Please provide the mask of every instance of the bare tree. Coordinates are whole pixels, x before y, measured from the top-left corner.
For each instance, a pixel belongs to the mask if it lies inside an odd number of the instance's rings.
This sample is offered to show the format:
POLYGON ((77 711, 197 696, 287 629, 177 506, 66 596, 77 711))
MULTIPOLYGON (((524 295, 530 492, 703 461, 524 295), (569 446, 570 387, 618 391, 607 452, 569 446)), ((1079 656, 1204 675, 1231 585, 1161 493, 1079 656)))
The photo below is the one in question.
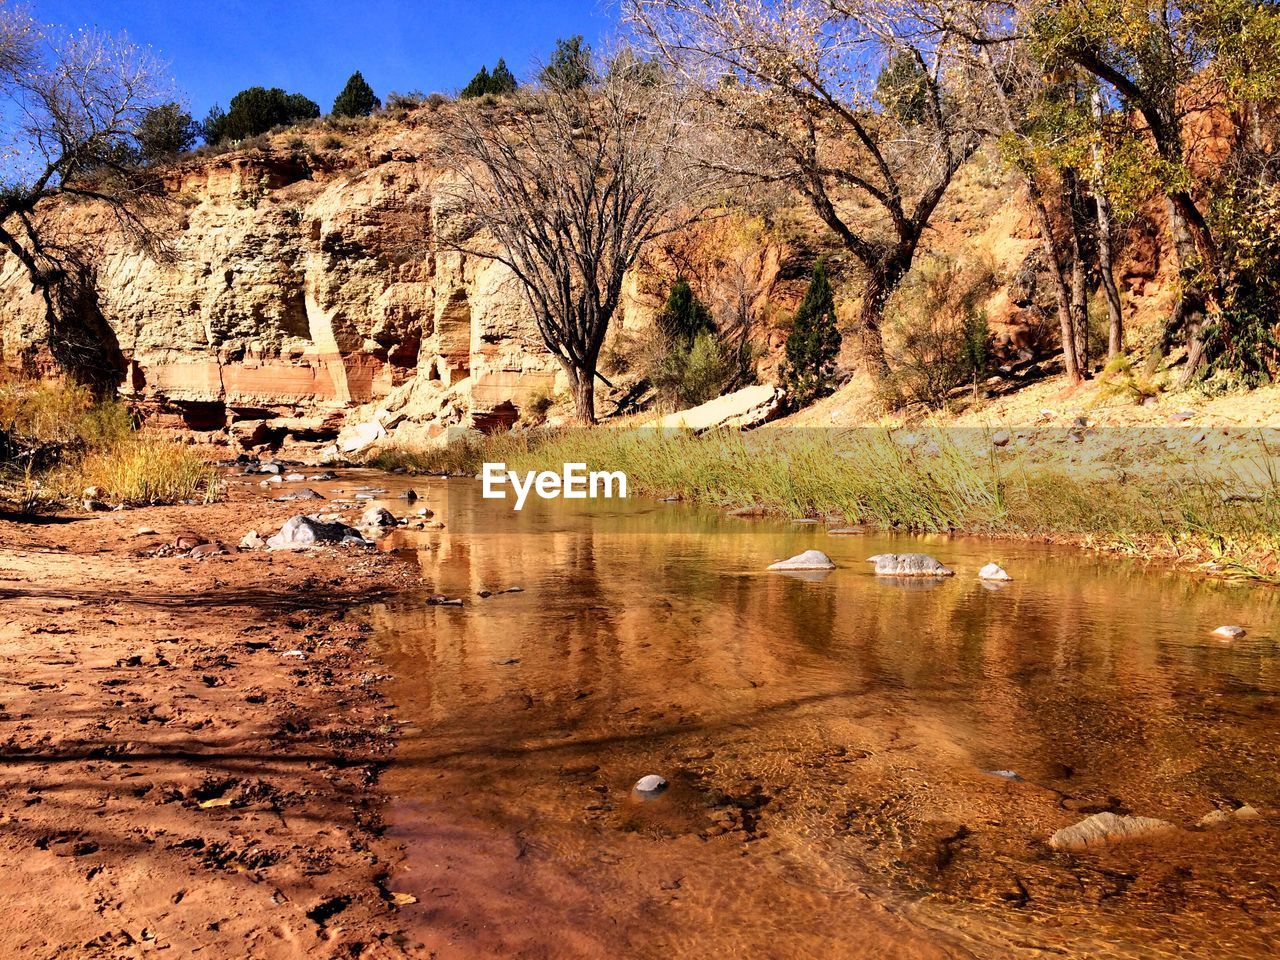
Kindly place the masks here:
POLYGON ((973 116, 982 103, 972 96, 971 64, 959 56, 958 38, 923 21, 914 2, 883 3, 872 0, 624 0, 626 17, 664 59, 702 82, 732 129, 745 133, 756 149, 747 155, 733 145, 707 160, 719 169, 748 177, 787 184, 799 193, 864 269, 865 279, 858 330, 863 364, 879 381, 889 381, 881 328, 886 301, 910 268, 923 235, 956 172, 980 144, 973 116))
POLYGON ((155 245, 157 237, 147 217, 162 195, 160 182, 136 163, 136 133, 146 115, 165 93, 158 64, 129 41, 84 30, 64 37, 34 22, 24 10, 0 0, 0 153, 5 162, 0 188, 0 248, 17 259, 45 300, 50 350, 71 373, 99 388, 110 389, 117 374, 109 355, 114 340, 97 310, 90 258, 53 212, 62 203, 93 202, 112 217, 117 226, 139 240, 155 245))
POLYGON ((577 87, 558 84, 523 93, 494 106, 463 104, 444 146, 459 181, 458 199, 480 231, 467 242, 445 241, 468 253, 503 263, 519 282, 546 347, 558 358, 570 382, 578 419, 595 423, 594 393, 599 353, 622 294, 624 277, 648 241, 689 224, 706 209, 699 202, 710 180, 688 160, 689 136, 695 125, 676 86, 646 70, 642 78, 629 69, 616 69, 592 83, 577 87))

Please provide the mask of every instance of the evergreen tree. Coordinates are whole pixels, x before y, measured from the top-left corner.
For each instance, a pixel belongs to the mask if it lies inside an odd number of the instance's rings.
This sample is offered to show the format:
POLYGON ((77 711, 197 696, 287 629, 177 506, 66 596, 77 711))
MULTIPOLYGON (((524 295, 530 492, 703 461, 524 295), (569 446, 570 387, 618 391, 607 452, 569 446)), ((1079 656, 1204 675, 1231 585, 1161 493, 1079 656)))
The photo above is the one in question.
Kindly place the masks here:
POLYGON ((343 89, 335 99, 332 110, 333 116, 344 117, 367 116, 380 107, 381 102, 360 72, 356 71, 351 75, 343 89))
POLYGON ((695 296, 689 283, 683 278, 677 278, 670 289, 666 303, 656 318, 658 328, 671 345, 687 349, 700 333, 712 331, 713 325, 709 312, 703 303, 695 296))
POLYGON ((478 98, 489 94, 492 83, 492 78, 486 66, 482 66, 478 72, 460 92, 460 98, 465 99, 478 98))
POLYGON ((178 102, 169 102, 148 109, 143 115, 134 134, 138 159, 145 164, 150 164, 190 149, 200 132, 200 125, 194 122, 191 115, 178 102))
POLYGON ((212 144, 227 140, 243 140, 268 131, 275 127, 293 124, 302 120, 318 118, 320 114, 319 106, 301 93, 287 94, 281 89, 256 86, 243 90, 232 98, 229 109, 225 113, 217 106, 213 107, 202 126, 206 142, 212 144))
POLYGON ((815 266, 807 291, 797 310, 785 347, 785 363, 782 374, 783 382, 796 406, 804 406, 831 392, 835 369, 835 363, 841 343, 841 335, 837 327, 834 295, 828 277, 825 260, 821 258, 815 266))
POLYGON ((513 93, 517 90, 518 86, 516 79, 507 66, 504 59, 499 58, 490 76, 489 92, 496 95, 503 95, 513 93))
POLYGON ((567 39, 557 39, 556 48, 550 60, 541 72, 541 80, 547 86, 562 90, 576 90, 589 84, 594 77, 591 48, 580 34, 567 39))

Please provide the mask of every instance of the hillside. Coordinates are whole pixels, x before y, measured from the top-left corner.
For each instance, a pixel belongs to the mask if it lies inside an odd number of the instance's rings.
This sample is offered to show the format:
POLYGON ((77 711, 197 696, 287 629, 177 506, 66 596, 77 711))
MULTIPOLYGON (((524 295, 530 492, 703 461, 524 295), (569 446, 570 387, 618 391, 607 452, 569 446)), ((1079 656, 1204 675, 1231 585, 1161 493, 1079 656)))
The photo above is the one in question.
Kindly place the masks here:
MULTIPOLYGON (((521 294, 504 268, 451 247, 467 238, 468 220, 453 200, 438 155, 441 131, 462 104, 430 104, 362 120, 316 121, 224 150, 203 149, 164 169, 169 211, 153 224, 166 249, 142 251, 90 205, 63 206, 54 214, 59 230, 94 252, 84 267, 92 295, 80 308, 99 317, 121 390, 161 425, 200 432, 207 439, 226 427, 242 445, 333 438, 355 407, 399 410, 388 422, 414 440, 432 439, 454 424, 488 428, 515 421, 530 402, 545 404, 563 390, 563 376, 540 343, 521 294)), ((673 277, 683 274, 711 306, 731 295, 748 300, 762 379, 773 376, 792 313, 815 257, 828 254, 839 286, 843 321, 853 317, 858 275, 808 210, 764 193, 736 197, 737 208, 651 248, 632 274, 610 345, 615 355, 642 338, 673 277)), ((1044 363, 1055 353, 1051 295, 1040 273, 1036 230, 1015 182, 988 151, 963 168, 935 218, 914 273, 948 268, 960 283, 984 283, 982 306, 993 332, 998 364, 1044 363)), ((1171 270, 1155 211, 1126 225, 1117 268, 1132 344, 1142 344, 1170 308, 1171 270)), ((44 308, 12 256, 0 255, 0 364, 35 375, 51 369, 44 308)), ((798 417, 796 422, 858 422, 868 414, 866 386, 855 377, 840 394, 798 417)), ((911 279, 890 306, 890 316, 908 317, 914 308, 911 279)), ((854 373, 850 336, 841 360, 854 373)), ((613 399, 627 390, 624 370, 613 399)), ((994 409, 1020 410, 1007 398, 994 409)))

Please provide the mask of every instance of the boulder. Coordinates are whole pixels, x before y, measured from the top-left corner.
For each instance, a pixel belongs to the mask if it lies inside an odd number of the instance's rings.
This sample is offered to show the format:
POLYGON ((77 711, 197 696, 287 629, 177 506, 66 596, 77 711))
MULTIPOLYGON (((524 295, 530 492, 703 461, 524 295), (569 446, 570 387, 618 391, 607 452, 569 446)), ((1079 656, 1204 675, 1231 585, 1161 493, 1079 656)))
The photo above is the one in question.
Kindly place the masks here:
POLYGON ((1012 581, 1013 578, 1001 567, 997 563, 991 562, 982 567, 979 572, 978 576, 980 580, 989 581, 1012 581))
POLYGON ((298 515, 287 520, 280 531, 266 541, 268 548, 273 550, 292 549, 304 549, 325 543, 368 545, 367 541, 353 528, 338 521, 324 521, 314 516, 298 515))
POLYGON ((208 543, 208 538, 197 532, 187 530, 175 534, 173 542, 173 547, 178 550, 187 551, 191 550, 198 546, 208 543))
POLYGON ((378 506, 371 506, 362 513, 359 524, 361 527, 382 529, 383 528, 397 526, 399 521, 386 508, 378 506))
POLYGON ((368 448, 386 435, 386 431, 381 422, 377 420, 369 420, 346 428, 340 433, 336 443, 337 451, 343 454, 350 454, 359 452, 368 448))
POLYGON ((1049 841, 1049 845, 1056 850, 1080 850, 1112 843, 1174 830, 1174 826, 1168 822, 1154 818, 1125 816, 1103 811, 1071 826, 1063 828, 1054 833, 1049 841))
POLYGON ((787 559, 770 564, 768 570, 794 571, 815 570, 831 570, 836 566, 825 553, 817 550, 807 550, 802 553, 787 559))
POLYGON ((947 567, 931 556, 920 553, 907 553, 903 554, 881 554, 868 558, 868 562, 874 563, 876 576, 909 577, 947 577, 954 576, 954 571, 947 567))
POLYGON ((779 388, 768 385, 755 385, 717 398, 696 407, 664 416, 645 426, 662 430, 684 430, 700 433, 719 428, 747 429, 767 422, 779 413, 785 393, 779 388))

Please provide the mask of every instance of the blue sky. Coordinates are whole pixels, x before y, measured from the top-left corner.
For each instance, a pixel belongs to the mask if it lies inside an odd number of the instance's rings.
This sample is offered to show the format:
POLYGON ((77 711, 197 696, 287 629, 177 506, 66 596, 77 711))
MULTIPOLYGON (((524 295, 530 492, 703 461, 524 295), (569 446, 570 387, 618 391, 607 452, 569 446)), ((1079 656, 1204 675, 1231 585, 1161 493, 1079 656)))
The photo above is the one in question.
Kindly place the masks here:
POLYGON ((581 34, 595 46, 615 32, 616 0, 346 0, 302 0, 288 3, 271 0, 34 0, 36 19, 69 28, 91 25, 112 32, 126 31, 135 43, 148 46, 169 64, 180 94, 199 120, 215 102, 225 106, 233 94, 251 85, 276 86, 308 95, 327 112, 348 75, 359 68, 380 96, 391 90, 451 91, 464 85, 478 67, 503 57, 520 78, 549 54, 557 37, 581 34))

